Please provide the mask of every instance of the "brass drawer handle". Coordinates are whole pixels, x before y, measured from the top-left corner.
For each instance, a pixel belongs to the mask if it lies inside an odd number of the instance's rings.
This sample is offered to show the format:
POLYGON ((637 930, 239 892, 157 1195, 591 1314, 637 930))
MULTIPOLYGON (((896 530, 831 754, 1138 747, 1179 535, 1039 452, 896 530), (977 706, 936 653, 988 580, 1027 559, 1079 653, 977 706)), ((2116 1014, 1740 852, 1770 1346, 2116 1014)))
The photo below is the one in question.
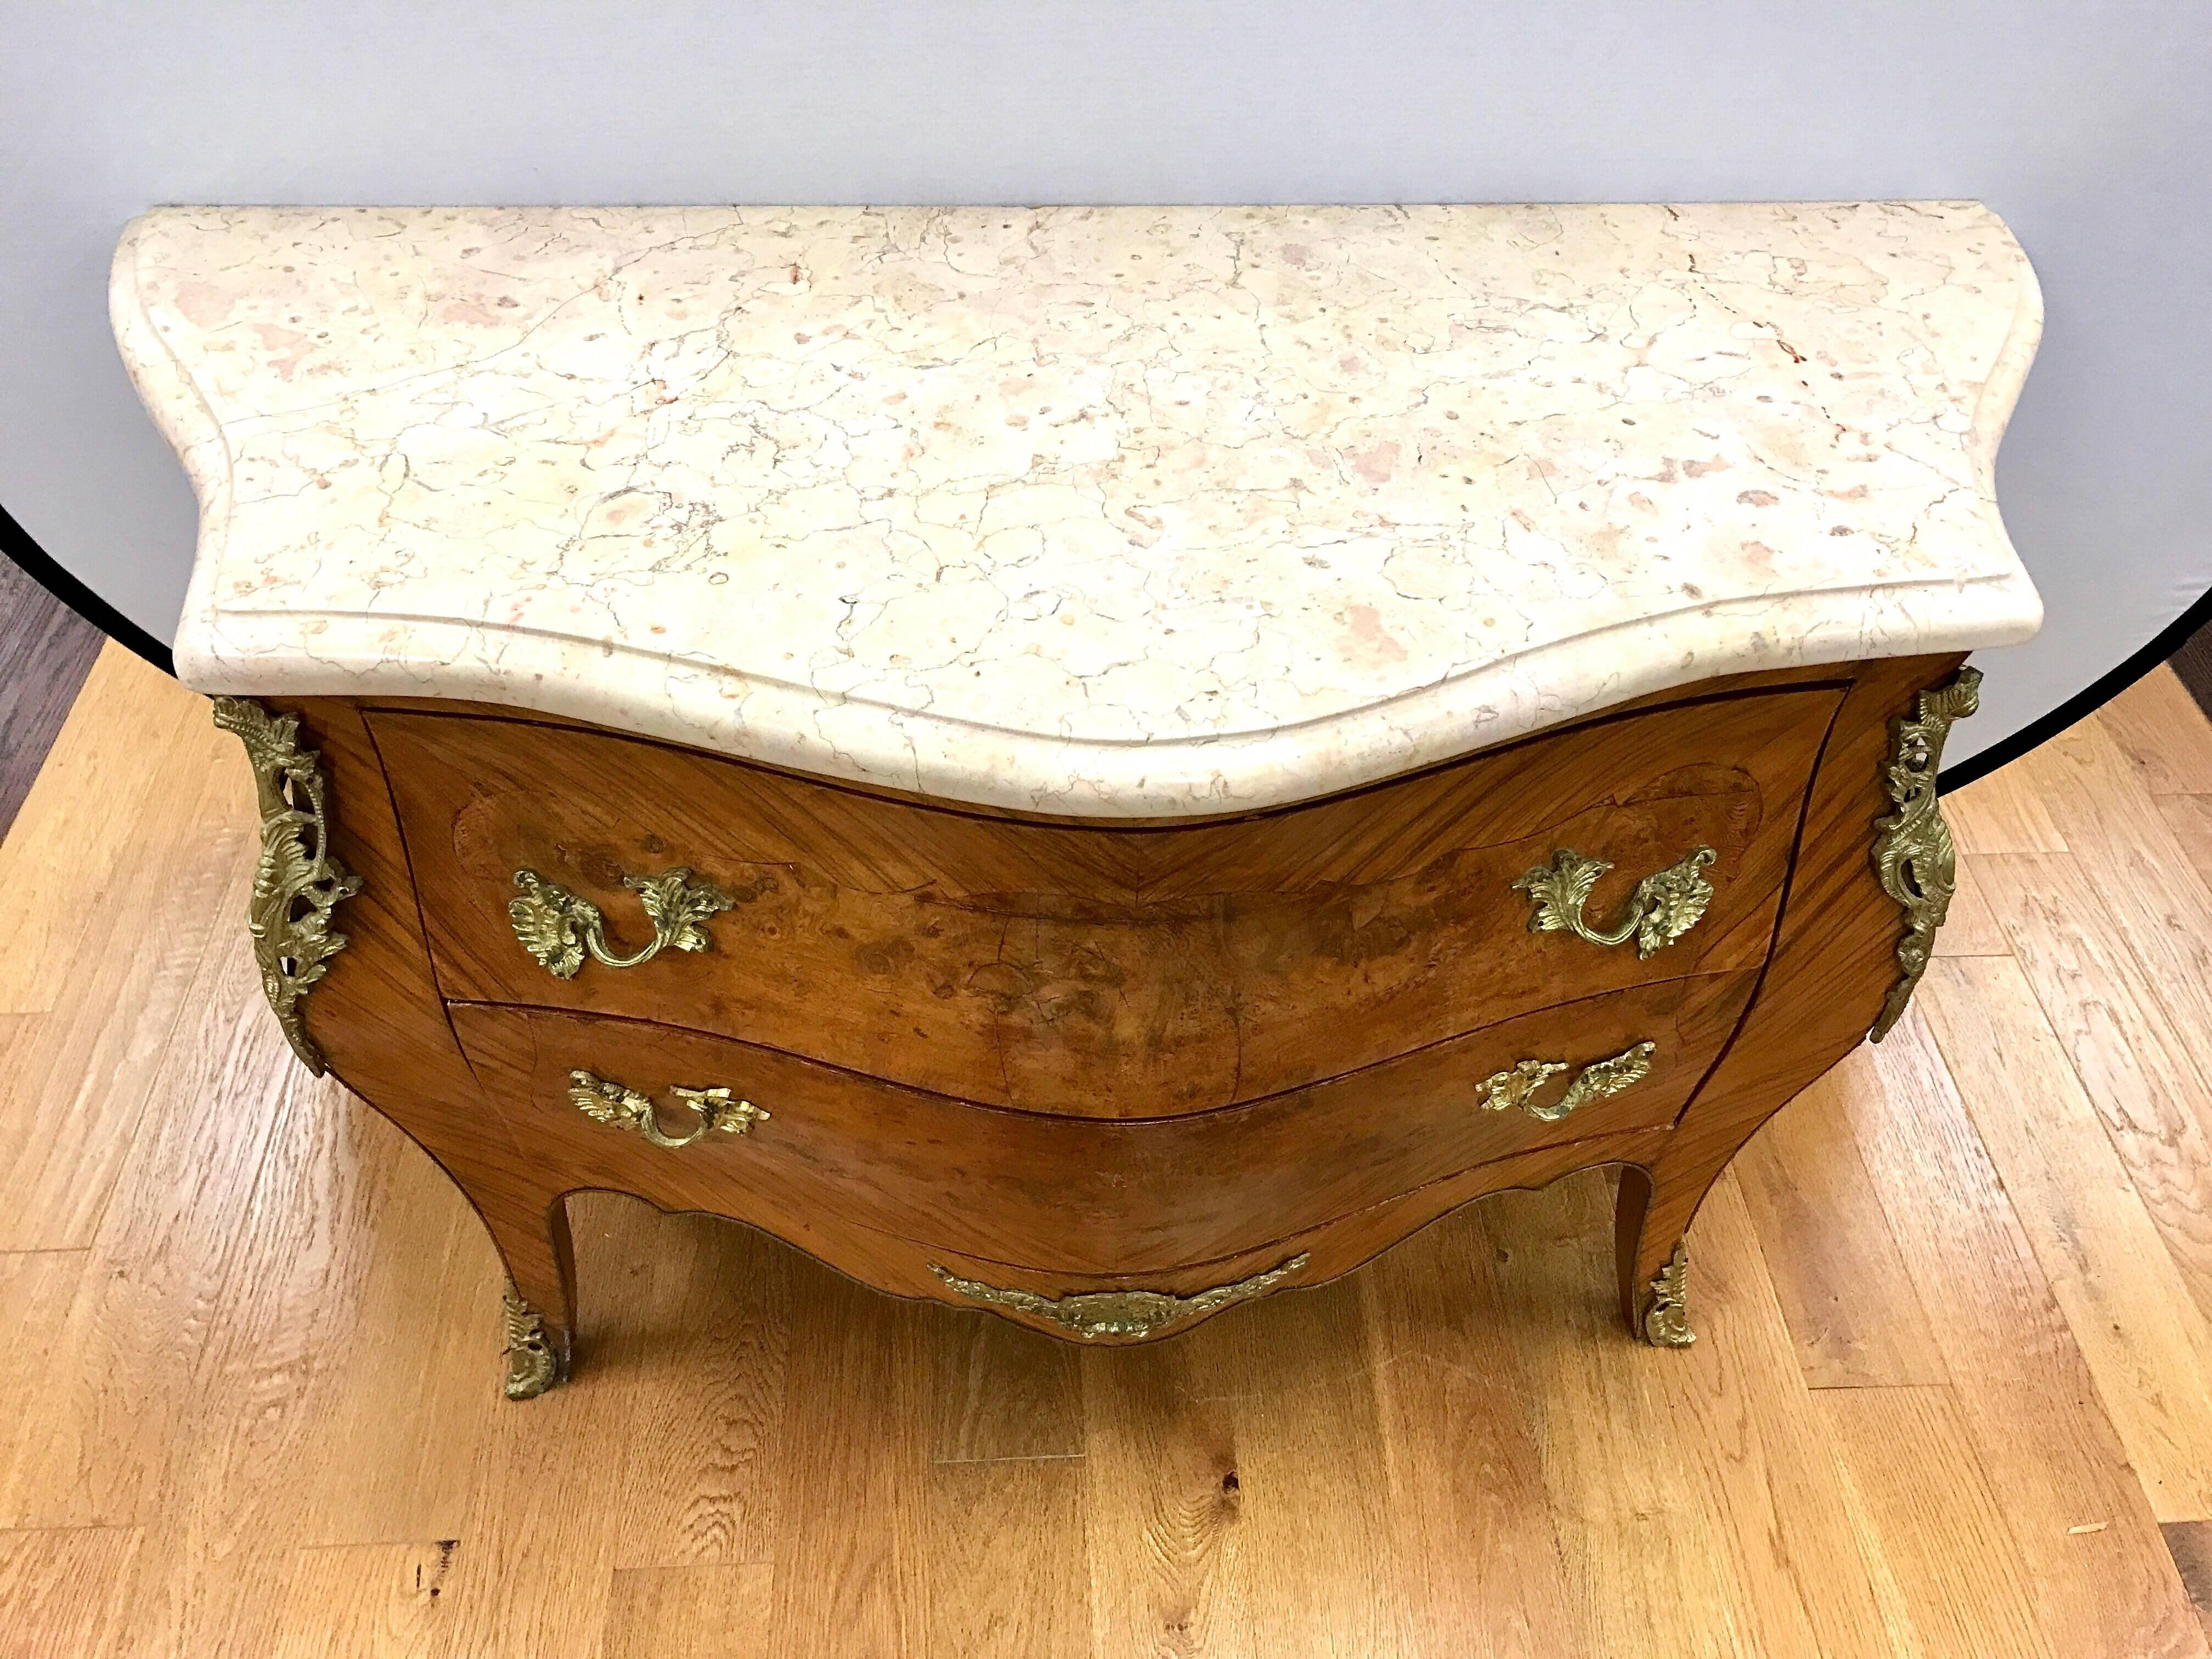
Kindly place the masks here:
POLYGON ((512 880, 520 895, 509 902, 508 912, 514 933, 524 948, 556 977, 573 978, 588 956, 609 968, 635 968, 653 957, 665 947, 688 951, 705 951, 712 942, 702 923, 715 913, 730 908, 735 901, 710 884, 690 883, 691 869, 680 866, 654 876, 624 876, 623 885, 637 892, 655 933, 650 944, 626 957, 614 955, 608 950, 603 915, 595 905, 528 868, 517 869, 512 880))
POLYGON ((1189 1297, 1146 1290, 1123 1290, 1079 1293, 1053 1299, 1026 1290, 1002 1288, 956 1276, 939 1265, 931 1264, 930 1271, 961 1296, 1042 1317, 1085 1340, 1115 1337, 1139 1339, 1152 1336, 1164 1327, 1260 1295, 1306 1265, 1309 1256, 1304 1252, 1274 1267, 1237 1282, 1201 1291, 1189 1297))
POLYGON ((620 1084, 580 1068, 571 1071, 569 1093, 572 1102, 589 1118, 635 1133, 654 1146, 673 1149, 691 1146, 711 1132, 742 1136, 754 1121, 769 1119, 771 1114, 746 1100, 735 1098, 727 1086, 700 1090, 676 1087, 670 1091, 698 1115, 698 1121, 687 1135, 672 1138, 659 1128, 651 1097, 620 1084))
POLYGON ((1547 1122, 1561 1120, 1583 1106, 1620 1092, 1643 1079, 1649 1073, 1656 1048, 1654 1042, 1640 1042, 1619 1055, 1584 1066, 1557 1101, 1548 1106, 1534 1103, 1534 1097, 1552 1077, 1570 1069, 1571 1062, 1523 1059, 1508 1070, 1497 1072, 1477 1086, 1481 1106, 1489 1110, 1524 1109, 1533 1117, 1547 1122))
POLYGON ((1536 866, 1511 885, 1528 896, 1534 907, 1528 927, 1531 933, 1565 931, 1598 946, 1616 946, 1635 937, 1638 957, 1646 958, 1688 932, 1704 915, 1715 891, 1700 872, 1717 859, 1713 848, 1700 845, 1669 867, 1642 879, 1613 927, 1602 930, 1592 928, 1582 915, 1583 905, 1596 881, 1613 866, 1607 860, 1583 857, 1567 848, 1555 850, 1551 866, 1536 866))

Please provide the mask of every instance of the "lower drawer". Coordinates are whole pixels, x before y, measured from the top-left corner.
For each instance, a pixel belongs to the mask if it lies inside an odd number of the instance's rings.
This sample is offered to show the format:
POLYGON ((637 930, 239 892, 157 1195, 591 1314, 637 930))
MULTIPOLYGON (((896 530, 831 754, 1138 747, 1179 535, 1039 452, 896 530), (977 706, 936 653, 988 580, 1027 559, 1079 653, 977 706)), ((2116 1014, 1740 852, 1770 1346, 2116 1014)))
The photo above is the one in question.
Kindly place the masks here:
POLYGON ((991 1261, 1079 1273, 1133 1274, 1231 1256, 1525 1149, 1669 1124, 1690 1098, 1748 1002, 1754 975, 1748 971, 1649 984, 1524 1016, 1318 1085, 1202 1114, 1139 1120, 1092 1120, 984 1106, 854 1074, 766 1048, 635 1020, 481 1004, 453 1004, 453 1027, 523 1153, 573 1188, 626 1190, 665 1208, 725 1213, 798 1242, 809 1216, 826 1212, 859 1226, 991 1261))
POLYGON ((1421 1227, 1478 1196, 1506 1189, 1544 1186, 1575 1170, 1610 1164, 1651 1164, 1672 1133, 1658 1127, 1533 1149, 1484 1164, 1311 1229, 1269 1241, 1233 1256, 1132 1274, 1085 1274, 1006 1264, 855 1227, 835 1214, 815 1212, 787 1218, 787 1241, 878 1290, 968 1310, 981 1308, 1058 1337, 1112 1346, 1179 1333, 1210 1316, 1273 1291, 1311 1288, 1340 1277, 1421 1227))

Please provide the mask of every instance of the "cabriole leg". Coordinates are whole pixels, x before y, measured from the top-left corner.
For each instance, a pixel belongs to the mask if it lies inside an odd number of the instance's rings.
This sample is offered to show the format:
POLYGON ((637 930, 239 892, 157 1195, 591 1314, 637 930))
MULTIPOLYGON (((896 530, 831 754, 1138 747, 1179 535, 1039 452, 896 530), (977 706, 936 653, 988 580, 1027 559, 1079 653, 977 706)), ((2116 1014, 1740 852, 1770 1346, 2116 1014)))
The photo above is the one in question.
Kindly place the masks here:
POLYGON ((524 1206, 496 1214, 489 1207, 480 1206, 509 1276, 503 1319, 507 1369, 503 1393, 511 1400, 533 1399, 568 1375, 574 1348, 574 1267, 564 1197, 549 1194, 533 1214, 524 1206))
POLYGON ((1694 1180, 1681 1180, 1670 1189, 1663 1168, 1656 1174, 1636 1166, 1623 1167, 1616 1204, 1616 1261, 1622 1312, 1632 1331, 1654 1346, 1686 1347, 1696 1340, 1687 1316, 1687 1225, 1718 1173, 1715 1170, 1694 1180))

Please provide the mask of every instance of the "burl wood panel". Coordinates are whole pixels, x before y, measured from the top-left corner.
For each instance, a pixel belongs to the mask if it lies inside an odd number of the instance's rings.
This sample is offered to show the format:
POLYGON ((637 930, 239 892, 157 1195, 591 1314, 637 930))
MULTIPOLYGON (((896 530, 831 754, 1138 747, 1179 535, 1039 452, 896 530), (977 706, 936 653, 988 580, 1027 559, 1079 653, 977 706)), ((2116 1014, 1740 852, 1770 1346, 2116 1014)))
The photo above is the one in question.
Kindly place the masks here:
POLYGON ((368 716, 398 802, 440 979, 450 998, 627 1015, 732 1036, 915 1087, 1026 1110, 1109 1118, 1204 1111, 1309 1085, 1531 1010, 1656 980, 1753 968, 1765 957, 1814 757, 1842 696, 1830 679, 1590 722, 1353 794, 1246 818, 1145 828, 1032 823, 893 800, 723 759, 568 726, 395 710, 368 716), (643 937, 640 908, 621 878, 682 864, 738 901, 713 921, 714 950, 558 981, 521 950, 506 915, 514 871, 530 866, 593 902, 623 948, 643 937), (1510 884, 1561 847, 1613 860, 1589 914, 1607 920, 1638 879, 1704 843, 1717 849, 1712 908, 1691 934, 1651 957, 1527 930, 1529 905, 1510 884))
MULTIPOLYGON (((823 1066, 776 1050, 627 1020, 474 1005, 451 1009, 460 1043, 517 1143, 578 1185, 631 1191, 667 1209, 714 1211, 784 1235, 793 1211, 823 1212, 877 1231, 1013 1263, 1093 1274, 1153 1271, 1231 1255, 1529 1147, 1670 1124, 1709 1068, 1749 1000, 1753 973, 1666 981, 1532 1014, 1316 1085, 1212 1113, 1107 1121, 981 1107, 823 1066), (586 1117, 568 1097, 570 1072, 579 1066, 655 1097, 666 1131, 681 1135, 696 1121, 670 1088, 726 1086, 773 1115, 742 1135, 713 1134, 678 1150, 586 1117), (1593 1064, 1648 1040, 1657 1046, 1649 1076, 1557 1121, 1478 1103, 1476 1084, 1526 1058, 1593 1064)), ((1536 1098, 1550 1104, 1565 1092, 1564 1074, 1536 1098)))

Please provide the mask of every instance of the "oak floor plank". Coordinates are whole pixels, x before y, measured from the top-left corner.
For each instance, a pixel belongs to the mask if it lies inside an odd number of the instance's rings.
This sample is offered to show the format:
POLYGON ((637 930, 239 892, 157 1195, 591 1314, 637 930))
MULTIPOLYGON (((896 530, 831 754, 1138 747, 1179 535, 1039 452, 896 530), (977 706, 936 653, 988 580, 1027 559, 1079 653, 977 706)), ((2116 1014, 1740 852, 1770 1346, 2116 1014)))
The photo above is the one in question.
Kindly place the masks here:
POLYGON ((156 797, 169 805, 167 814, 149 813, 133 879, 89 896, 81 932, 66 958, 45 964, 43 974, 73 994, 36 1022, 0 1074, 0 1249, 68 1249, 88 1243, 133 1137, 144 1121, 146 1093, 184 1009, 185 995, 222 927, 243 929, 243 909, 232 908, 238 877, 252 858, 252 787, 228 735, 191 721, 167 753, 155 757, 156 797))
POLYGON ((2212 969, 2212 941, 2203 937, 2201 925, 2212 908, 2212 895, 2162 813, 2100 717, 2084 721, 2052 738, 2034 757, 2041 769, 2040 793, 2077 852, 2081 867, 2093 877, 2118 925, 2147 967, 2160 974, 2179 973, 2177 986, 2201 1004, 2212 999, 2203 975, 2212 969))
POLYGON ((1001 1320, 968 1318, 947 1322, 930 1322, 926 1329, 931 1417, 929 1456, 937 1462, 1080 1457, 1085 1441, 1079 1350, 1001 1320))
POLYGON ((773 1589, 774 1569, 764 1563, 618 1570, 614 1577, 603 1659, 758 1659, 763 1653, 773 1589))
POLYGON ((2163 1523, 2161 1529, 2171 1556, 2208 1638, 2212 1638, 2212 1520, 2163 1523))
MULTIPOLYGON (((473 1455, 493 1428, 493 1360, 483 1352, 497 1314, 490 1249, 472 1215, 406 1139, 331 1080, 302 1081, 290 1096, 248 1203, 206 1345, 191 1382, 198 1425, 172 1463, 166 1508, 189 1517, 195 1559, 217 1562, 264 1536, 312 1546, 409 1543, 458 1535, 465 1524, 473 1455), (379 1240, 398 1229, 421 1242, 395 1258, 379 1240), (450 1318, 423 1322, 423 1304, 447 1310, 450 1318)), ((185 1609, 191 1628, 218 1632, 226 1626, 221 1611, 185 1609)), ((272 1021, 263 1020, 263 1042, 284 1048, 272 1021)))
POLYGON ((2189 1034, 2179 1027, 2078 859, 2063 856, 2007 858, 1992 890, 2028 981, 2200 1312, 2212 1318, 2212 1082, 2189 1034))
POLYGON ((2206 1650, 2118 1433, 2104 1413, 2088 1370, 1917 1008, 1908 1007, 1905 1018, 1872 1053, 1877 1087, 1846 1093, 1855 1133, 1931 1319, 1943 1334, 1954 1376, 1967 1379, 1956 1395, 1978 1458, 2008 1522, 2033 1587, 2034 1620, 2057 1655, 2203 1656, 2206 1650))
POLYGON ((2040 755, 2033 752, 1942 798, 1942 811, 1960 854, 2065 853, 2069 848, 2040 789, 2040 755))
POLYGON ((453 1537, 468 1524, 476 1453, 506 1405, 496 1389, 505 1369, 498 1342, 502 1274, 483 1225, 426 1155, 362 1103, 349 1098, 335 1128, 350 1172, 343 1187, 343 1224, 356 1234, 338 1303, 322 1314, 331 1337, 308 1374, 297 1435, 301 1495, 287 1510, 299 1542, 320 1546, 398 1543, 453 1537))
POLYGON ((2212 793, 2162 795, 2156 799, 2156 805, 2169 830, 2202 881, 2212 886, 2212 793))
POLYGON ((923 1321, 958 1316, 884 1298, 822 1267, 807 1264, 793 1285, 790 1363, 771 1501, 787 1520, 779 1534, 766 1651, 775 1659, 871 1659, 884 1655, 927 1654, 931 1617, 926 1524, 927 1420, 919 1395, 923 1321))
POLYGON ((2097 1385, 2100 1399, 2160 1522, 2212 1517, 2212 1324, 2197 1306, 2016 963, 1964 961, 1933 964, 1917 996, 1952 1077, 2097 1385))
POLYGON ((1084 1472, 1077 1462, 1065 1457, 936 1462, 927 1469, 927 1564, 931 1625, 921 1651, 945 1659, 1060 1659, 1088 1652, 1091 1639, 1089 1584, 1085 1559, 1084 1472))
POLYGON ((1808 1089, 1760 1129, 1732 1166, 1764 1249, 1765 1260, 1808 1387, 1823 1389, 1946 1383, 1952 1379, 1948 1366, 1852 1135, 1842 1096, 1873 1086, 1869 1058, 1858 1052, 1808 1089))
MULTIPOLYGON (((104 1212, 46 1372, 34 1378, 42 1397, 40 1434, 20 1447, 10 1468, 0 1471, 0 1525, 124 1525, 155 1517, 164 1472, 189 1431, 191 1378, 217 1310, 217 1298, 265 1146, 289 1091, 308 1080, 281 1042, 270 1043, 269 1017, 250 955, 239 948, 208 956, 187 994, 187 1009, 148 1086, 148 1122, 134 1139, 104 1212)), ((233 895, 243 906, 247 872, 240 871, 233 895)))
POLYGON ((2082 851, 2065 866, 2039 866, 2040 918, 2017 906, 2005 922, 2018 954, 2054 913, 2074 944, 2081 974, 2072 987, 2057 982, 2066 954, 2055 947, 2033 982, 2169 1245, 2187 1273, 2199 1306, 2212 1311, 2212 891, 2099 715, 2047 743, 2043 787, 2055 817, 2082 851), (2075 1036, 2100 1024, 2098 999, 2114 990, 2111 1017, 2127 1019, 2134 1048, 2099 1054, 2075 1036), (2156 1079, 2156 1098, 2146 1102, 2124 1087, 2145 1076, 2156 1079), (2097 1079, 2108 1071, 2126 1105, 2116 1110, 2097 1079))
MULTIPOLYGON (((1723 1176, 1692 1224, 1692 1306, 1711 1308, 1699 1340, 1711 1363, 1719 1361, 1722 1382, 1709 1393, 1697 1393, 1692 1377, 1660 1375, 1659 1381, 1690 1391, 1667 1415, 1692 1435, 1689 1449, 1705 1479, 1711 1480, 1732 1553, 1757 1593, 1732 1611, 1753 1653, 1780 1651, 1761 1630, 1761 1613, 1771 1607, 1765 1627, 1778 1632, 1802 1619, 1822 1655, 1887 1653, 1886 1630, 1869 1578, 1850 1556, 1851 1539, 1838 1468, 1820 1433, 1815 1396, 1802 1387, 1795 1350, 1739 1181, 1723 1176), (1705 1439, 1686 1422, 1685 1404, 1711 1413, 1705 1439)), ((1648 1349, 1631 1340, 1620 1345, 1626 1352, 1662 1364, 1681 1351, 1648 1349)))
MULTIPOLYGON (((439 1659, 598 1659, 605 1644, 616 1550, 624 1518, 614 1505, 629 1436, 653 1426, 636 1424, 627 1389, 587 1370, 538 1399, 524 1402, 498 1402, 495 1329, 474 1315, 485 1358, 470 1368, 491 1392, 487 1431, 478 1438, 471 1461, 468 1510, 460 1527, 433 1654, 439 1659)), ((605 1324, 605 1314, 588 1287, 579 1305, 580 1344, 590 1342, 605 1324)), ((595 1276, 586 1270, 579 1275, 587 1288, 595 1276)), ((587 1241, 578 1239, 580 1262, 587 1241)))
POLYGON ((135 888, 135 855, 144 842, 147 815, 162 816, 174 806, 155 792, 159 768, 148 758, 170 754, 186 740, 186 727, 209 719, 207 702, 117 644, 105 645, 0 848, 0 888, 11 900, 0 912, 0 1012, 46 1012, 55 1007, 67 981, 53 969, 70 960, 90 918, 109 896, 127 896, 135 888))
MULTIPOLYGON (((2098 716, 2055 737, 2033 756, 2041 765, 2041 789, 2054 817, 2080 849, 2073 863, 2092 898, 2084 913, 2099 918, 2130 957, 2204 1075, 2212 1075, 2212 892, 2098 716)), ((2018 928, 2007 925, 2017 951, 2018 928)))
POLYGON ((2128 757, 2147 791, 2154 795, 2212 792, 2212 726, 2170 665, 2162 665, 2100 707, 2095 718, 2128 757))
POLYGON ((0 556, 0 837, 5 835, 105 642, 101 632, 44 588, 34 578, 5 556, 0 556))
POLYGON ((322 1122, 345 1105, 335 1084, 307 1078, 261 1009, 248 1007, 244 1045, 261 1050, 263 1074, 281 1081, 265 1157, 238 1214, 195 1353, 165 1379, 163 1460, 142 1504, 157 1519, 131 1614, 131 1646, 162 1655, 190 1656, 229 1646, 263 1652, 279 1645, 300 1537, 293 1513, 319 1489, 309 1472, 319 1441, 305 1418, 315 1366, 333 1345, 333 1280, 361 1249, 360 1238, 334 1237, 321 1194, 292 1206, 282 1202, 292 1194, 270 1172, 291 1162, 319 1189, 337 1182, 336 1149, 322 1122))
POLYGON ((1936 957, 1980 957, 2009 955, 2010 945, 1984 890, 1988 877, 1980 860, 1975 855, 1960 854, 1955 858, 1956 889, 1945 921, 1936 939, 1931 953, 1936 957))
POLYGON ((73 1472, 52 1454, 53 1417, 78 1384, 75 1362, 83 1338, 71 1319, 80 1303, 90 1251, 78 1250, 0 1254, 0 1330, 7 1343, 10 1389, 24 1403, 24 1410, 0 1413, 0 1530, 25 1525, 25 1518, 68 1512, 56 1498, 56 1489, 70 1480, 73 1472))
POLYGON ((1099 1659, 1141 1655, 1176 1659, 1273 1659, 1254 1640, 1248 1576, 1265 1570, 1250 1554, 1243 1530, 1242 1454, 1235 1401, 1205 1363, 1212 1347, 1199 1340, 1224 1322, 1218 1319, 1175 1343, 1120 1350, 1091 1349, 1081 1355, 1087 1438, 1085 1502, 1095 1656, 1099 1659))
POLYGON ((1506 1321, 1494 1270, 1495 1251, 1474 1213, 1462 1213, 1430 1226, 1359 1275, 1379 1392, 1395 1554, 1407 1588, 1408 1652, 1429 1659, 1477 1653, 1496 1659, 1573 1659, 1595 1653, 1570 1612, 1565 1563, 1544 1478, 1541 1405, 1525 1371, 1522 1345, 1527 1334, 1506 1321))
POLYGON ((1224 1498, 1236 1504, 1245 1603, 1259 1653, 1398 1654, 1405 1651, 1407 1614, 1392 1528, 1378 1397, 1358 1286, 1341 1279, 1326 1286, 1255 1302, 1192 1334, 1194 1370, 1201 1386, 1227 1393, 1237 1449, 1236 1466, 1224 1474, 1224 1498), (1330 1423, 1328 1437, 1315 1437, 1312 1424, 1330 1423))
POLYGON ((774 1563, 782 1525, 775 1480, 786 1398, 794 1252, 749 1230, 708 1216, 665 1216, 638 1201, 608 1194, 586 1194, 571 1200, 571 1227, 593 1239, 593 1255, 606 1266, 617 1314, 592 1347, 590 1364, 629 1395, 635 1417, 617 1502, 625 1520, 614 1556, 618 1568, 774 1563))
POLYGON ((2031 1613, 2034 1600, 2028 1571, 1980 1462, 1954 1390, 1948 1385, 1826 1390, 1818 1406, 1844 1475, 1849 1506, 1865 1556, 1873 1562, 1895 1646, 1917 1659, 2059 1659, 2031 1613))
MULTIPOLYGON (((44 1030, 51 1016, 38 1014, 0 1014, 0 1071, 12 1072, 22 1066, 32 1048, 44 1040, 44 1030)), ((33 1246, 27 1248, 58 1248, 33 1246)))
MULTIPOLYGON (((1520 1353, 1516 1395, 1534 1412, 1545 1492, 1566 1579, 1564 1612, 1572 1623, 1575 1648, 1601 1655, 1643 1651, 1703 1656, 1747 1653, 1735 1617, 1742 1587, 1688 1443, 1690 1426, 1653 1432, 1688 1361, 1706 1378, 1717 1368, 1710 1346, 1665 1354, 1634 1350, 1609 1322, 1603 1253, 1596 1233, 1607 1212, 1606 1184, 1583 1174, 1538 1194, 1507 1194, 1488 1201, 1474 1214, 1482 1248, 1492 1259, 1497 1319, 1520 1353), (1725 1605, 1730 1616, 1714 1620, 1708 1610, 1725 1605)), ((1814 1641, 1801 1619, 1793 1620, 1776 1653, 1810 1653, 1814 1641)), ((1700 1290, 1700 1307, 1707 1324, 1717 1310, 1700 1290)))
POLYGON ((1724 1178, 1692 1227, 1691 1293, 1697 1344, 1680 1351, 1647 1348, 1622 1332, 1612 1303, 1609 1185, 1595 1171, 1537 1194, 1505 1194, 1479 1213, 1497 1261, 1502 1316, 1522 1347, 1529 1377, 1523 1401, 1540 1408, 1546 1480, 1583 1647, 1595 1653, 1751 1656, 1886 1655, 1891 1651, 1873 1590, 1844 1517, 1838 1480, 1739 1190, 1724 1178))
POLYGON ((125 1619, 143 1540, 138 1528, 91 1528, 0 1531, 0 1653, 14 1659, 120 1659, 125 1619))
POLYGON ((452 1611, 446 1592, 459 1544, 450 1540, 325 1547, 300 1550, 291 1560, 284 1599, 278 1610, 270 1653, 277 1659, 427 1659, 436 1651, 452 1611))

